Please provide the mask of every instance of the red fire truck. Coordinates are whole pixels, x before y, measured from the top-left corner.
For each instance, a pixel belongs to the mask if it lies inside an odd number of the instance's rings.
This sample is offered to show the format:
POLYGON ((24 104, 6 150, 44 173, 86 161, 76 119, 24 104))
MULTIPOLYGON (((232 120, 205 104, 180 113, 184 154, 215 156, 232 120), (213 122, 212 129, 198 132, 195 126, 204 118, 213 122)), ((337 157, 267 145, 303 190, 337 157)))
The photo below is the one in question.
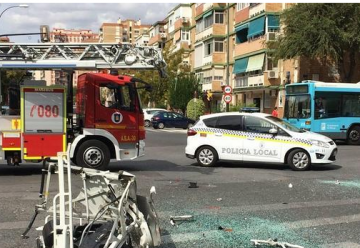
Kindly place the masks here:
POLYGON ((150 85, 139 79, 125 75, 121 76, 103 73, 84 73, 78 77, 76 99, 75 105, 73 101, 73 72, 77 70, 132 69, 157 69, 161 76, 165 76, 165 64, 160 50, 152 47, 139 47, 128 44, 108 44, 104 43, 86 44, 50 43, 46 44, 0 44, 0 70, 19 69, 32 70, 61 70, 66 71, 68 76, 67 87, 57 85, 53 86, 39 85, 39 81, 29 80, 25 81, 18 87, 13 87, 9 95, 9 112, 16 115, 0 116, 0 158, 6 159, 9 165, 17 165, 22 161, 41 161, 47 159, 54 159, 59 151, 65 151, 70 143, 70 156, 73 162, 79 166, 101 169, 105 169, 109 163, 110 159, 123 160, 131 160, 143 155, 145 134, 143 114, 138 89, 150 90, 150 85), (11 101, 19 102, 12 105, 11 101), (73 110, 76 105, 75 114, 73 110))

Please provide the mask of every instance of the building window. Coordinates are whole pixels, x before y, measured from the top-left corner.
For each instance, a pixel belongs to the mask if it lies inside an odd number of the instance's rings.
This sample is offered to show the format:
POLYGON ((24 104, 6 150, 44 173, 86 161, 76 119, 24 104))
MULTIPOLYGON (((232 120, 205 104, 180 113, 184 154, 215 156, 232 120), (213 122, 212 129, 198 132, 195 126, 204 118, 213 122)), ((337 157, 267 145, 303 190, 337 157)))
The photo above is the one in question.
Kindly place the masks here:
POLYGON ((185 41, 189 41, 190 39, 190 35, 189 31, 181 31, 181 40, 185 41))
POLYGON ((203 78, 204 80, 203 73, 197 73, 195 74, 197 78, 198 79, 200 84, 203 84, 203 78))
POLYGON ((203 19, 201 19, 197 21, 196 24, 196 33, 199 33, 203 31, 204 29, 203 24, 204 26, 204 22, 203 19))
POLYGON ((212 76, 208 76, 210 77, 204 77, 203 79, 203 83, 206 84, 212 83, 212 76))
POLYGON ((249 3, 237 3, 237 11, 239 11, 249 6, 251 4, 249 3))
POLYGON ((223 12, 215 12, 215 23, 222 24, 224 23, 224 16, 223 12))
POLYGON ((172 25, 172 20, 170 18, 169 23, 170 28, 172 25))
POLYGON ((214 76, 214 80, 217 81, 222 81, 223 80, 223 76, 214 76))
POLYGON ((247 87, 248 85, 248 77, 236 77, 235 80, 235 87, 247 87))
POLYGON ((215 38, 214 43, 215 43, 214 47, 215 45, 215 50, 213 51, 218 52, 224 52, 224 44, 223 40, 216 40, 215 38))
POLYGON ((205 52, 205 56, 208 56, 212 54, 213 50, 213 42, 211 41, 212 42, 208 42, 204 44, 205 49, 204 54, 205 52))
POLYGON ((208 28, 213 25, 213 15, 209 16, 205 18, 204 19, 204 30, 208 28))

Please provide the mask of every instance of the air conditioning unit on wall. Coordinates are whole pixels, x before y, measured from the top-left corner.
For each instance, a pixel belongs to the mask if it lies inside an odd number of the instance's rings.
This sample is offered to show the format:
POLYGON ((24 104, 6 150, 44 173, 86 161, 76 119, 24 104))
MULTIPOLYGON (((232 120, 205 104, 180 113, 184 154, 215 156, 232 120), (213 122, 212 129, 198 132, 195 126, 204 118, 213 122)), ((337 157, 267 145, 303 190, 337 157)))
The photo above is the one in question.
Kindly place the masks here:
POLYGON ((182 17, 182 23, 188 23, 188 18, 186 17, 182 17))
POLYGON ((268 77, 269 79, 273 79, 278 78, 278 71, 274 70, 270 70, 269 72, 268 70, 268 77))

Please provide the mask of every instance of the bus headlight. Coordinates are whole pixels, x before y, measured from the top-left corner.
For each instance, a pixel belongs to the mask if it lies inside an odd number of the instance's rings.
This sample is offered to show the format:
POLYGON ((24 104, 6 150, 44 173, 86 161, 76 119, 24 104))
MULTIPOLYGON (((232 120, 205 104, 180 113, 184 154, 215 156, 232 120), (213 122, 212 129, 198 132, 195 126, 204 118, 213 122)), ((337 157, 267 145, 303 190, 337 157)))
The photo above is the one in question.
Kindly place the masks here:
POLYGON ((327 143, 322 141, 316 140, 309 140, 311 141, 313 145, 326 148, 328 148, 331 146, 327 143))

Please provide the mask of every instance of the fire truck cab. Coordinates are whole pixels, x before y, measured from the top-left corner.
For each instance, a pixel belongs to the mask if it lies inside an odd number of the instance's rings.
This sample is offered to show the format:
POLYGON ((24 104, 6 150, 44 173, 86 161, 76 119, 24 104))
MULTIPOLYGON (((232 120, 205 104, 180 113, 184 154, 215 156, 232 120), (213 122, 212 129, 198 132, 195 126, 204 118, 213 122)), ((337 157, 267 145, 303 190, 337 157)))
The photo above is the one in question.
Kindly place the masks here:
POLYGON ((111 159, 122 160, 131 160, 144 155, 145 140, 144 118, 138 91, 140 89, 151 90, 150 85, 140 79, 129 76, 103 73, 83 73, 78 78, 75 104, 73 104, 73 83, 73 70, 133 69, 157 69, 161 76, 165 75, 164 69, 166 65, 159 50, 155 48, 137 47, 119 44, 58 44, 22 44, 0 45, 1 53, 6 56, 0 56, 0 69, 48 69, 59 68, 68 70, 68 87, 55 85, 50 86, 31 84, 24 84, 17 88, 20 93, 14 93, 20 97, 13 97, 20 104, 8 104, 12 106, 19 106, 20 110, 13 112, 19 115, 0 116, 0 157, 6 159, 9 165, 18 165, 22 160, 29 161, 39 161, 57 158, 57 152, 65 152, 70 144, 70 158, 77 166, 101 169, 106 169, 111 159))
POLYGON ((140 156, 144 155, 145 140, 144 118, 140 100, 138 94, 136 84, 136 79, 128 76, 116 76, 98 73, 99 74, 87 73, 80 76, 78 82, 78 87, 76 97, 76 127, 79 133, 72 142, 70 153, 72 159, 78 166, 89 167, 102 168, 108 164, 110 159, 123 160, 135 159, 140 156))

